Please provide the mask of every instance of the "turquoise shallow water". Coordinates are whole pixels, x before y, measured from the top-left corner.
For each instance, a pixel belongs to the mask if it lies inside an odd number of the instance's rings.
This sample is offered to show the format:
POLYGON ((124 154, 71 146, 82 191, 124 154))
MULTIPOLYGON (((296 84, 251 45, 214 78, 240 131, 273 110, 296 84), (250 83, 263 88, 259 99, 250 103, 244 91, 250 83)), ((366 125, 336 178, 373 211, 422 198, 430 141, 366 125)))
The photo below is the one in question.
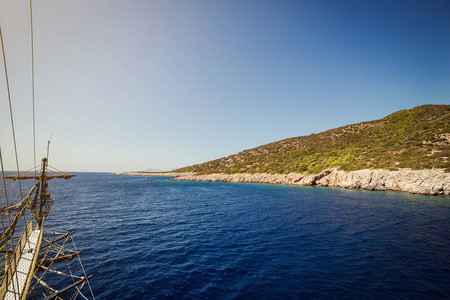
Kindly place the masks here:
POLYGON ((130 177, 91 173, 83 173, 70 180, 56 184, 53 188, 53 196, 56 200, 50 217, 47 221, 47 229, 57 228, 77 231, 74 237, 78 248, 83 251, 83 263, 88 273, 93 275, 91 282, 97 299, 272 299, 276 298, 329 299, 425 299, 450 298, 450 197, 435 197, 412 195, 401 193, 376 192, 314 187, 297 187, 255 184, 173 182, 163 178, 130 177))

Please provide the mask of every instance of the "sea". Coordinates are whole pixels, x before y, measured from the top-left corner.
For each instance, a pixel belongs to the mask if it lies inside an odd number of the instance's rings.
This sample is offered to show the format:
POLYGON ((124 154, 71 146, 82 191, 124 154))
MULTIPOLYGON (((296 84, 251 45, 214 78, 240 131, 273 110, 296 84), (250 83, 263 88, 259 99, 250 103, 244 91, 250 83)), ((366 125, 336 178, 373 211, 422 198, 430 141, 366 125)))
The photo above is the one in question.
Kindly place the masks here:
POLYGON ((77 173, 75 177, 67 181, 51 182, 51 191, 55 201, 46 223, 46 230, 73 230, 77 249, 83 252, 82 261, 86 273, 92 276, 90 283, 96 299, 450 299, 450 196, 425 196, 396 192, 383 192, 320 187, 306 187, 260 184, 193 182, 172 181, 167 177, 147 177, 111 175, 104 173, 77 173))

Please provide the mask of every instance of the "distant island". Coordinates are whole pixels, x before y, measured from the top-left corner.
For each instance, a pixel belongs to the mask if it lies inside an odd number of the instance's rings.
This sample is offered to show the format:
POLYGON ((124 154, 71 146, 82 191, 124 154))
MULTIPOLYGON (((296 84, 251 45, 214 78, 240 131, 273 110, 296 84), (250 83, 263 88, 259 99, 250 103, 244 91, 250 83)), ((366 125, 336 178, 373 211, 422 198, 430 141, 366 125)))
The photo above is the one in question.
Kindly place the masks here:
POLYGON ((128 172, 119 174, 154 176, 159 175, 176 176, 175 180, 239 182, 286 184, 308 186, 315 185, 376 190, 399 191, 430 195, 450 195, 450 105, 424 105, 408 110, 401 110, 378 120, 349 125, 316 134, 286 139, 240 152, 234 155, 164 173, 138 172, 128 172))

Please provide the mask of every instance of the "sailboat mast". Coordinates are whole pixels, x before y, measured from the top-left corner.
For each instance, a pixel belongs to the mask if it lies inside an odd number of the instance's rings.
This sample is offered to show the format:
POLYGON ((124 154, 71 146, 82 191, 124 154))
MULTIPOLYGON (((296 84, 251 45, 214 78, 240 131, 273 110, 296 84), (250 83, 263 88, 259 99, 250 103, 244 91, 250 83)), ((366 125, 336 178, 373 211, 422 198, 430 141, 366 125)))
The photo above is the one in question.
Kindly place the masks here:
POLYGON ((48 184, 45 176, 46 170, 47 158, 43 158, 42 163, 42 169, 40 179, 39 181, 41 186, 40 193, 40 200, 41 198, 40 204, 38 217, 37 222, 38 222, 38 226, 41 227, 42 223, 43 223, 42 212, 44 206, 45 206, 48 194, 46 192, 48 184))

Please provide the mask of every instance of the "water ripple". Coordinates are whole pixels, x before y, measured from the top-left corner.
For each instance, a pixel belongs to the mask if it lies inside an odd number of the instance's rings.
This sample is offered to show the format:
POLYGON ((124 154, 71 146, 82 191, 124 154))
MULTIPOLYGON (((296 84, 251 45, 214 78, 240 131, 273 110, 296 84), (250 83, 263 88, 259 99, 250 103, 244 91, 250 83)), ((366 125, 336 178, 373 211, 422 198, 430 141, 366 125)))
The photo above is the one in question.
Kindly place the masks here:
POLYGON ((92 285, 98 299, 272 299, 276 298, 327 299, 429 299, 450 298, 450 197, 428 197, 394 193, 359 191, 310 187, 305 188, 254 184, 172 182, 162 178, 151 179, 85 173, 54 187, 53 196, 57 199, 47 223, 48 228, 76 229, 75 239, 78 248, 82 249, 85 267, 89 274, 93 274, 92 285))

